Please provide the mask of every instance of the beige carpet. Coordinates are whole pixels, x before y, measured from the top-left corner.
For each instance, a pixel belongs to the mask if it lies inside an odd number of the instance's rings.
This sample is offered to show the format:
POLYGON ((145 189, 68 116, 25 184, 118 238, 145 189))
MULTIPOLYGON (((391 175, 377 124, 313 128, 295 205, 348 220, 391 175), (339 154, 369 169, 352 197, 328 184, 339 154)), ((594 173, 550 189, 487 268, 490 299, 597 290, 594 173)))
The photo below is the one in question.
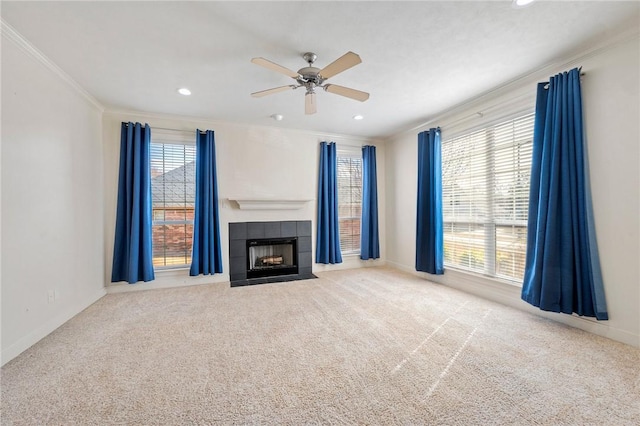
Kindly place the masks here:
POLYGON ((46 425, 308 424, 553 425, 640 425, 640 350, 465 294, 388 268, 319 273, 320 279, 234 288, 215 285, 108 295, 2 368, 1 425, 46 425))

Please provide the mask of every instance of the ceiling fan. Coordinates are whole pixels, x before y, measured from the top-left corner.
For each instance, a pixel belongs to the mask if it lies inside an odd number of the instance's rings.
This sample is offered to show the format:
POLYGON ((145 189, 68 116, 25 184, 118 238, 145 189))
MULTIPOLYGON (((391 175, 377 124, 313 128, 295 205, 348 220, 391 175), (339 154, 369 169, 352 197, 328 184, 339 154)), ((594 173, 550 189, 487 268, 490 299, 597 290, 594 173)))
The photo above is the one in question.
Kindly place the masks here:
POLYGON ((327 66, 322 69, 312 66, 318 56, 311 52, 305 52, 302 57, 309 65, 300 69, 296 72, 261 57, 253 58, 251 62, 277 72, 279 72, 296 80, 297 85, 287 85, 252 93, 251 96, 256 97, 262 97, 267 95, 301 87, 306 88, 305 101, 305 114, 313 114, 317 112, 315 94, 315 88, 323 88, 325 91, 363 102, 369 98, 369 93, 342 86, 331 84, 325 84, 326 80, 362 62, 359 56, 352 52, 348 52, 327 66))

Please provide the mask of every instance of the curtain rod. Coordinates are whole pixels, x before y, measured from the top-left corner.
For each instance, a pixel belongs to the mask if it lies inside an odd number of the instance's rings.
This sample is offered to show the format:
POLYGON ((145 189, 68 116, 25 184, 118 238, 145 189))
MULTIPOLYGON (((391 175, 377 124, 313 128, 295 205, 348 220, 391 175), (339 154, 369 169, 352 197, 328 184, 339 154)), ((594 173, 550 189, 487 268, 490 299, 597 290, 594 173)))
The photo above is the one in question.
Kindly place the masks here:
MULTIPOLYGON (((194 132, 191 130, 178 129, 168 128, 159 127, 153 126, 149 126, 153 129, 169 131, 177 132, 182 133, 187 133, 191 134, 194 132)), ((195 129, 200 132, 198 133, 204 134, 207 132, 205 131, 200 131, 199 129, 195 129)), ((127 126, 130 124, 127 122, 123 123, 127 126)))
MULTIPOLYGON (((582 71, 582 67, 579 68, 579 75, 581 80, 582 78, 582 77, 586 75, 586 74, 587 73, 582 71)), ((549 85, 549 81, 543 83, 545 83, 544 89, 548 89, 549 85)))
MULTIPOLYGON (((580 67, 579 70, 579 76, 582 77, 586 75, 586 72, 582 71, 582 67, 580 67)), ((558 73, 551 77, 554 77, 559 74, 564 74, 562 73, 558 73)), ((567 73, 566 71, 565 73, 567 73)), ((548 84, 548 81, 547 82, 548 84)))

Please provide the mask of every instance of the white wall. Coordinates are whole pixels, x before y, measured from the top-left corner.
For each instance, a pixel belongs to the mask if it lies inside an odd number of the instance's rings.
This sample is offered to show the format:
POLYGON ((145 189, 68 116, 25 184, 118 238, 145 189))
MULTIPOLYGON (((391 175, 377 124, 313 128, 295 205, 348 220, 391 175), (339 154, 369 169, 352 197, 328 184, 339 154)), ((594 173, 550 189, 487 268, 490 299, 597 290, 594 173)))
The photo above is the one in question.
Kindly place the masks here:
POLYGON ((77 90, 40 61, 24 47, 7 38, 3 30, 2 49, 2 154, 1 158, 2 210, 1 294, 2 360, 3 364, 33 344, 105 294, 104 286, 103 195, 101 128, 101 111, 77 90))
MULTIPOLYGON (((349 146, 377 145, 382 261, 362 262, 356 257, 346 257, 344 264, 334 266, 314 265, 314 271, 373 265, 388 262, 402 269, 413 271, 415 252, 416 136, 424 127, 393 137, 387 142, 269 127, 254 127, 185 118, 112 111, 105 114, 50 64, 47 68, 34 52, 7 39, 3 31, 2 58, 1 244, 1 280, 2 360, 4 364, 103 295, 106 283, 110 291, 118 291, 228 281, 228 223, 237 221, 312 220, 315 240, 318 142, 326 140, 349 146), (153 129, 168 128, 194 132, 196 128, 216 130, 216 137, 221 215, 224 274, 191 278, 186 270, 158 273, 156 282, 133 285, 110 283, 116 204, 120 121, 147 121, 153 129), (312 200, 299 210, 240 211, 230 198, 295 198, 312 200)), ((520 301, 518 287, 450 270, 443 277, 422 276, 640 347, 640 220, 639 41, 637 36, 556 67, 551 67, 446 114, 428 126, 441 125, 444 133, 487 122, 504 112, 494 106, 508 104, 512 111, 532 108, 536 82, 579 64, 587 74, 582 83, 589 150, 596 226, 611 320, 602 322, 542 312, 520 301)))
POLYGON ((549 76, 580 65, 586 74, 582 79, 583 101, 587 147, 589 155, 595 221, 610 321, 599 322, 568 315, 542 312, 520 301, 520 288, 505 283, 447 269, 444 276, 421 275, 428 279, 449 285, 602 335, 640 347, 640 169, 639 128, 640 106, 639 39, 635 28, 635 34, 621 36, 618 40, 540 71, 491 94, 452 111, 422 128, 396 136, 387 141, 386 207, 387 263, 408 271, 415 271, 415 225, 417 174, 417 133, 429 127, 442 126, 443 135, 454 133, 465 127, 474 127, 489 122, 504 113, 534 109, 536 82, 547 80, 549 76))
MULTIPOLYGON (((215 131, 217 170, 224 273, 211 276, 188 277, 188 270, 169 271, 156 271, 156 280, 148 283, 126 284, 109 284, 108 290, 112 292, 229 281, 228 222, 287 220, 312 220, 314 254, 315 250, 315 232, 319 145, 320 141, 334 141, 340 146, 376 145, 380 214, 381 256, 384 260, 385 198, 384 188, 385 156, 384 144, 378 141, 340 135, 321 134, 273 127, 244 126, 236 124, 140 113, 111 111, 104 114, 103 122, 105 187, 105 282, 109 283, 111 274, 117 193, 118 167, 121 122, 128 121, 147 123, 152 127, 152 136, 172 133, 161 129, 173 129, 185 131, 195 139, 195 128, 215 131), (244 198, 255 199, 296 199, 311 200, 298 210, 240 210, 235 202, 229 200, 244 198)), ((382 262, 364 261, 354 256, 345 258, 342 265, 329 266, 313 264, 314 271, 351 267, 371 266, 382 262)))
MULTIPOLYGON (((384 145, 378 141, 335 135, 322 135, 273 127, 253 127, 139 113, 106 112, 65 74, 16 33, 4 27, 2 42, 2 76, 1 229, 1 274, 2 364, 9 361, 105 294, 105 284, 111 292, 228 281, 228 223, 238 221, 313 220, 315 232, 318 150, 318 143, 324 140, 336 141, 340 146, 376 145, 378 149, 379 203, 384 206, 384 145), (155 282, 134 285, 110 285, 117 189, 120 121, 146 121, 153 127, 185 130, 194 134, 196 128, 216 130, 216 136, 221 215, 224 275, 189 277, 187 270, 158 272, 155 282), (310 200, 302 210, 243 211, 229 198, 274 198, 310 200)), ((354 256, 334 268, 370 266, 381 262, 362 262, 354 256)), ((384 259, 384 209, 380 212, 381 254, 384 259)), ((314 270, 332 269, 323 265, 314 265, 314 270)))

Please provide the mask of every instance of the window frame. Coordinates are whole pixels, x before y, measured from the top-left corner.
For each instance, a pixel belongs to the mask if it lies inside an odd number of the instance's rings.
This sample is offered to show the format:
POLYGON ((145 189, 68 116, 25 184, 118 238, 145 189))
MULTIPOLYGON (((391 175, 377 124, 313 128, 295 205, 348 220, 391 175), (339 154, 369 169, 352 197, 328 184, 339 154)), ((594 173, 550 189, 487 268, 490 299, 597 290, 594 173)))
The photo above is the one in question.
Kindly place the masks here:
MULTIPOLYGON (((196 145, 195 141, 195 137, 191 132, 173 131, 159 131, 153 130, 151 138, 151 144, 150 151, 153 152, 152 145, 181 145, 193 147, 193 156, 195 164, 196 153, 195 149, 196 145)), ((156 219, 153 204, 153 195, 152 196, 152 236, 156 227, 170 225, 184 225, 182 226, 194 225, 194 220, 185 218, 184 220, 168 219, 156 219)), ((164 265, 156 265, 154 262, 154 269, 161 271, 169 271, 174 270, 189 269, 191 264, 191 259, 190 259, 193 242, 193 238, 188 243, 191 248, 190 253, 186 256, 185 263, 173 264, 166 264, 166 252, 163 253, 164 265)), ((195 215, 195 179, 194 182, 194 192, 193 209, 195 215)), ((152 177, 151 189, 153 194, 153 179, 152 177)), ((153 259, 156 260, 156 254, 153 252, 153 259)), ((166 251, 166 240, 164 246, 166 251)), ((184 165, 188 164, 185 161, 184 165)))
MULTIPOLYGON (((498 218, 496 211, 495 187, 497 173, 495 169, 496 161, 496 153, 500 154, 504 147, 496 149, 494 142, 496 137, 495 132, 499 127, 519 120, 530 119, 529 145, 532 150, 533 134, 533 127, 535 120, 534 109, 531 105, 506 114, 492 114, 492 119, 476 125, 467 127, 459 126, 455 131, 443 138, 442 145, 443 156, 446 148, 445 144, 450 141, 481 132, 485 132, 485 147, 492 147, 483 151, 486 157, 487 164, 485 168, 486 172, 484 188, 486 192, 486 218, 474 220, 470 217, 454 220, 443 218, 443 227, 445 232, 449 226, 482 226, 484 233, 482 248, 484 252, 482 269, 464 266, 459 264, 453 264, 445 260, 445 267, 465 273, 476 274, 495 280, 506 282, 512 285, 522 286, 522 279, 507 275, 498 273, 497 268, 498 237, 497 230, 502 227, 522 227, 526 245, 527 223, 527 218, 520 220, 508 220, 498 218)), ((446 187, 445 182, 444 170, 445 166, 443 157, 443 201, 446 197, 444 193, 446 187)), ((513 139, 509 146, 514 146, 517 139, 513 139)), ((528 166, 530 174, 530 160, 528 166)))
MULTIPOLYGON (((362 178, 362 148, 359 146, 350 146, 338 146, 336 154, 336 179, 339 180, 338 166, 340 158, 346 158, 358 160, 360 163, 360 182, 359 180, 360 195, 362 198, 362 187, 363 183, 362 178)), ((359 228, 359 236, 361 235, 362 219, 362 200, 360 200, 360 216, 340 216, 340 205, 339 188, 338 190, 338 214, 339 232, 341 228, 339 224, 343 221, 348 221, 357 220, 359 228)), ((342 250, 342 234, 340 234, 341 240, 340 249, 341 247, 341 254, 345 256, 355 256, 360 255, 361 250, 360 243, 361 243, 360 238, 358 238, 357 245, 357 249, 347 250, 342 250)), ((339 182, 337 182, 337 186, 339 186, 339 182)))

